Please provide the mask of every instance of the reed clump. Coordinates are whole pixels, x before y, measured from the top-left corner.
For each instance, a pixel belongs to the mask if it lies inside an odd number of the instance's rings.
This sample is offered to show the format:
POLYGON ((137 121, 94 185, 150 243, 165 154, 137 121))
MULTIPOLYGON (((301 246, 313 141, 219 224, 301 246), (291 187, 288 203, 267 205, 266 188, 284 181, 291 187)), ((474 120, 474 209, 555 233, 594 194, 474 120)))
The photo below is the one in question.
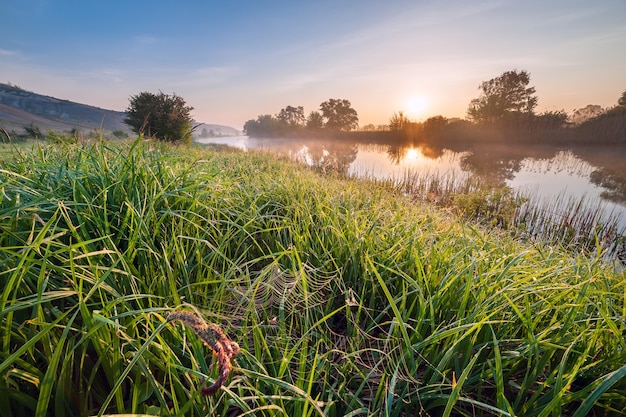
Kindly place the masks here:
POLYGON ((489 227, 497 227, 523 240, 531 242, 540 241, 546 244, 564 246, 575 252, 602 253, 609 259, 624 263, 626 247, 626 229, 619 214, 608 210, 603 201, 591 199, 585 196, 574 198, 563 193, 551 200, 547 201, 530 192, 515 192, 512 188, 502 185, 495 185, 478 177, 431 173, 414 173, 408 172, 400 179, 369 179, 379 185, 394 188, 415 200, 430 202, 441 208, 458 214, 463 220, 489 227))
POLYGON ((525 244, 496 229, 476 227, 428 203, 418 204, 392 187, 320 175, 304 167, 263 153, 210 150, 141 142, 58 144, 20 153, 0 167, 0 405, 3 415, 102 415, 106 414, 307 416, 406 415, 619 415, 626 407, 625 272, 598 255, 574 253, 542 241, 525 244), (212 366, 202 340, 167 323, 182 305, 194 305, 206 321, 219 325, 241 347, 227 380, 212 366), (225 382, 214 396, 203 396, 198 380, 225 382))

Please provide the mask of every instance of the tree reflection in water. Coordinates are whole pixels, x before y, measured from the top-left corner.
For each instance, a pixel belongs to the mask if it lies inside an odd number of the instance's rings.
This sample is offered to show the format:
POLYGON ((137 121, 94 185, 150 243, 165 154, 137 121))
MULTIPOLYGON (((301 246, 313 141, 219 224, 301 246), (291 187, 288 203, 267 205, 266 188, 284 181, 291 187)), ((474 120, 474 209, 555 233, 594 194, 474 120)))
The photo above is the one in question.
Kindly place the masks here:
MULTIPOLYGON (((326 172, 402 182, 405 192, 430 201, 442 201, 441 193, 471 192, 481 187, 511 187, 515 193, 524 194, 531 187, 534 191, 530 198, 536 206, 531 210, 557 210, 554 201, 576 201, 587 199, 592 203, 584 205, 593 211, 600 210, 600 201, 611 215, 609 220, 591 212, 589 218, 598 218, 598 222, 611 222, 607 227, 615 230, 613 240, 623 241, 626 228, 626 171, 623 167, 626 145, 574 146, 558 146, 547 144, 523 144, 500 141, 460 140, 441 140, 417 143, 393 143, 357 141, 343 139, 257 139, 245 138, 246 147, 267 150, 285 155, 326 172)), ((575 211, 582 205, 577 203, 557 209, 575 211)), ((551 212, 545 216, 552 219, 559 216, 566 219, 571 213, 556 214, 551 212)), ((589 232, 593 235, 593 226, 589 232)))

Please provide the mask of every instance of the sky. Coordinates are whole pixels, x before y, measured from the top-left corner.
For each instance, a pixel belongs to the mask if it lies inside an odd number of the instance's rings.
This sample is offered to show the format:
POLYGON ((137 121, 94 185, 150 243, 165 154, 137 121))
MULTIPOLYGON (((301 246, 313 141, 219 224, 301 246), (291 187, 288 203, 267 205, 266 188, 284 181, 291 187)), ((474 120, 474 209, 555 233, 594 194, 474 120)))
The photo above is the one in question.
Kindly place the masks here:
POLYGON ((613 106, 626 88, 626 0, 452 0, 313 0, 249 0, 0 0, 0 82, 13 84, 33 92, 113 110, 126 110, 130 97, 145 91, 179 95, 193 108, 192 115, 199 122, 221 124, 241 129, 246 121, 264 114, 276 114, 287 106, 303 106, 307 115, 329 98, 348 99, 359 115, 359 125, 387 124, 394 112, 402 111, 417 122, 438 115, 464 118, 471 99, 480 97, 479 84, 514 69, 529 71, 539 102, 536 111, 572 111, 590 104, 613 106))

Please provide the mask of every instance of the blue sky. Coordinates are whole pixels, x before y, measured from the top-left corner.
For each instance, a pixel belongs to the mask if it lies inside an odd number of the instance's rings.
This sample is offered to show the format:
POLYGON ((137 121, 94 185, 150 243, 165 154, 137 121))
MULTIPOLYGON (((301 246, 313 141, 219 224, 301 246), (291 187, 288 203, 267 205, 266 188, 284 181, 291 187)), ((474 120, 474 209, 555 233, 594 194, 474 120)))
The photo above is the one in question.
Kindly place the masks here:
POLYGON ((626 0, 580 0, 375 1, 319 0, 315 1, 159 0, 3 0, 0 4, 0 82, 10 82, 31 91, 114 110, 125 110, 129 97, 143 91, 177 93, 195 108, 192 114, 197 121, 242 127, 245 121, 263 114, 275 114, 288 105, 304 107, 307 114, 329 98, 349 99, 359 114, 360 124, 386 124, 395 111, 405 111, 414 121, 433 116, 464 117, 470 100, 479 95, 478 84, 511 69, 529 70, 539 98, 538 110, 572 110, 591 104, 614 105, 626 86, 626 0))

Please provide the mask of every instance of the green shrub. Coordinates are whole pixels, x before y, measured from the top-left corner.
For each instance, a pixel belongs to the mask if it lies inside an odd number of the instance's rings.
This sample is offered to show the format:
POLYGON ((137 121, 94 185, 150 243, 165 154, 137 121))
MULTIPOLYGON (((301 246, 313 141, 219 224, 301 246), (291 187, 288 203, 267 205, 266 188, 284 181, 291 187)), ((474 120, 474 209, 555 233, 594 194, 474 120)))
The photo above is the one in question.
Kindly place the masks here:
POLYGON ((453 199, 453 206, 458 213, 466 218, 476 220, 483 221, 490 225, 506 228, 512 223, 516 211, 527 200, 515 195, 510 187, 502 187, 500 188, 493 188, 481 189, 455 195, 453 199))

